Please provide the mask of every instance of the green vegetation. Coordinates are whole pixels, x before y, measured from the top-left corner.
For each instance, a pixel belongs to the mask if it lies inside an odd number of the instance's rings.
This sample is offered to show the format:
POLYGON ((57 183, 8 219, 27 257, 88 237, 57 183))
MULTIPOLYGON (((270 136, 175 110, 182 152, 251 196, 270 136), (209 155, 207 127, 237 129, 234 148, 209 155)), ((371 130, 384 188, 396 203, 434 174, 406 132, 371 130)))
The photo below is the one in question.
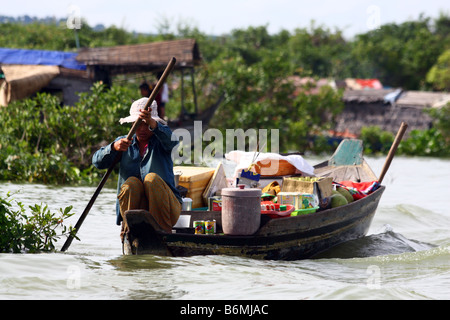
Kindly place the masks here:
MULTIPOLYGON (((266 26, 232 30, 229 35, 212 37, 186 25, 178 25, 176 34, 169 32, 169 21, 162 21, 157 35, 130 33, 114 26, 96 31, 84 23, 78 34, 82 47, 122 45, 181 38, 196 38, 202 53, 204 63, 195 70, 199 108, 206 108, 223 96, 223 101, 209 125, 223 131, 228 128, 253 128, 280 129, 280 152, 295 150, 318 152, 331 152, 335 146, 329 145, 323 135, 331 126, 333 119, 343 108, 342 93, 323 86, 316 94, 307 94, 312 88, 308 85, 299 91, 290 80, 292 76, 331 77, 336 79, 355 78, 379 78, 383 84, 411 89, 431 89, 448 90, 450 35, 449 31, 450 17, 443 14, 436 19, 424 18, 399 24, 386 24, 377 29, 357 36, 351 40, 344 39, 340 30, 332 30, 312 23, 309 27, 269 34, 266 26)), ((117 120, 127 114, 130 103, 138 94, 136 85, 116 81, 108 90, 98 82, 89 93, 80 93, 80 101, 74 106, 63 106, 56 97, 41 93, 32 98, 15 102, 0 111, 0 177, 4 180, 59 184, 91 183, 99 179, 98 170, 93 170, 90 161, 93 152, 101 145, 128 131, 128 127, 119 125, 117 120)), ((75 51, 75 35, 62 24, 22 24, 4 23, 0 36, 0 47, 4 47, 75 51)), ((440 156, 449 156, 449 107, 431 111, 437 123, 432 129, 421 132, 411 132, 410 137, 401 144, 399 151, 405 154, 440 156)), ((367 153, 386 153, 394 136, 375 127, 362 129, 361 136, 365 142, 367 153)), ((175 90, 166 109, 168 116, 174 118, 181 109, 181 90, 175 90)), ((193 94, 186 89, 185 105, 189 112, 193 112, 193 94)))
POLYGON ((441 90, 448 90, 450 87, 450 49, 445 50, 438 58, 436 63, 432 67, 427 74, 426 78, 427 82, 431 84, 434 89, 441 90))
POLYGON ((371 154, 382 153, 384 154, 388 152, 394 140, 394 135, 390 132, 385 131, 381 130, 379 126, 369 126, 361 129, 360 139, 364 141, 364 154, 371 154))
MULTIPOLYGON (((450 104, 438 109, 431 109, 427 111, 434 120, 434 127, 426 130, 412 130, 407 138, 403 139, 399 146, 397 153, 405 155, 416 156, 450 157, 450 104)), ((370 126, 362 129, 360 139, 364 140, 364 154, 386 154, 389 150, 394 140, 394 135, 389 132, 381 130, 378 126, 370 126)))
POLYGON ((98 180, 99 172, 91 167, 91 156, 99 147, 101 143, 110 142, 118 136, 127 134, 129 128, 119 125, 118 120, 128 114, 128 106, 132 100, 133 94, 125 88, 115 86, 108 90, 98 82, 92 88, 90 93, 80 93, 80 101, 74 106, 60 106, 58 98, 46 93, 39 93, 36 97, 12 103, 0 113, 0 121, 2 125, 0 129, 0 177, 4 180, 52 184, 78 184, 84 182, 91 183, 98 180))
POLYGON ((399 152, 408 155, 425 156, 446 157, 450 157, 450 103, 446 106, 439 109, 431 109, 427 112, 434 118, 434 127, 424 131, 416 130, 412 130, 408 139, 399 145, 399 152))
POLYGON ((0 196, 0 253, 22 253, 26 252, 33 253, 55 251, 55 241, 61 237, 72 233, 77 240, 73 228, 64 225, 64 220, 73 215, 71 206, 61 209, 56 213, 51 212, 47 205, 40 205, 28 206, 31 211, 31 215, 27 215, 26 210, 23 204, 11 198, 9 193, 4 197, 0 196))
MULTIPOLYGON (((81 47, 94 47, 133 44, 190 37, 198 41, 205 63, 205 69, 211 63, 218 63, 226 58, 223 62, 238 61, 244 68, 261 62, 265 59, 272 63, 274 59, 284 59, 284 68, 275 71, 285 77, 295 74, 309 74, 319 77, 332 77, 337 79, 354 78, 378 78, 385 85, 411 90, 420 89, 431 89, 434 84, 433 76, 426 82, 427 75, 433 66, 444 72, 443 68, 448 71, 448 56, 445 52, 450 49, 450 17, 442 13, 437 19, 421 16, 417 19, 399 24, 392 23, 383 25, 378 28, 356 36, 350 40, 344 38, 341 30, 329 28, 312 22, 309 28, 298 28, 292 31, 282 30, 275 34, 269 34, 266 26, 253 27, 232 30, 229 35, 209 36, 196 29, 181 23, 177 25, 175 33, 170 31, 170 21, 162 21, 157 28, 157 34, 130 33, 113 25, 98 32, 84 22, 78 33, 81 47)), ((27 24, 3 23, 0 38, 0 47, 72 51, 76 50, 74 31, 67 28, 64 22, 58 24, 27 24)), ((441 87, 441 80, 437 79, 440 90, 449 90, 448 86, 441 87)), ((266 68, 279 68, 277 64, 266 68)))
MULTIPOLYGON (((131 33, 114 26, 97 31, 84 22, 78 36, 82 48, 134 44, 181 38, 196 38, 203 57, 203 64, 196 69, 199 107, 206 108, 223 95, 224 99, 210 125, 223 131, 228 128, 253 128, 280 129, 280 152, 299 150, 317 152, 331 152, 336 147, 329 145, 322 133, 329 129, 334 118, 343 108, 342 92, 324 86, 315 94, 309 94, 312 87, 307 85, 299 91, 289 79, 293 76, 342 79, 349 78, 378 78, 384 85, 412 90, 435 90, 448 91, 450 87, 450 17, 442 14, 436 20, 420 16, 418 20, 397 24, 387 24, 349 40, 344 39, 341 30, 311 24, 309 28, 299 28, 291 32, 283 30, 276 34, 269 34, 266 26, 252 27, 234 30, 228 35, 213 37, 187 25, 178 24, 176 34, 170 32, 170 21, 161 21, 157 35, 131 33)), ((97 183, 101 174, 91 166, 91 156, 100 146, 129 131, 129 127, 119 125, 118 119, 127 115, 131 101, 137 98, 137 84, 116 83, 109 89, 97 82, 89 92, 80 94, 80 101, 74 106, 62 105, 57 97, 42 93, 0 109, 0 180, 53 184, 97 183)), ((64 220, 72 215, 70 206, 53 214, 45 204, 30 206, 31 215, 27 215, 23 204, 12 200, 9 195, 0 198, 0 252, 31 252, 54 251, 54 240, 73 232, 73 228, 62 225, 64 220)), ((3 23, 0 35, 0 47, 68 51, 76 51, 74 31, 66 28, 64 21, 51 24, 35 23, 29 24, 3 23)), ((450 156, 450 106, 429 111, 435 122, 433 128, 423 131, 414 131, 400 144, 398 152, 402 154, 428 156, 450 156)), ((384 132, 375 126, 362 129, 361 137, 365 142, 366 153, 387 153, 394 137, 392 133, 384 132)), ((167 115, 172 118, 178 115, 181 105, 181 90, 175 90, 167 107, 167 115)), ((193 111, 193 96, 188 90, 185 102, 189 113, 193 111)))
POLYGON ((359 60, 357 63, 364 67, 363 71, 367 77, 374 77, 380 79, 383 84, 395 87, 401 87, 408 90, 414 90, 427 88, 425 81, 427 73, 434 64, 440 55, 450 44, 450 40, 447 27, 445 29, 443 24, 448 24, 449 17, 442 16, 432 23, 430 19, 421 17, 418 21, 412 21, 406 22, 400 25, 394 24, 386 24, 375 30, 358 36, 358 40, 354 44, 354 48, 355 58, 359 60))

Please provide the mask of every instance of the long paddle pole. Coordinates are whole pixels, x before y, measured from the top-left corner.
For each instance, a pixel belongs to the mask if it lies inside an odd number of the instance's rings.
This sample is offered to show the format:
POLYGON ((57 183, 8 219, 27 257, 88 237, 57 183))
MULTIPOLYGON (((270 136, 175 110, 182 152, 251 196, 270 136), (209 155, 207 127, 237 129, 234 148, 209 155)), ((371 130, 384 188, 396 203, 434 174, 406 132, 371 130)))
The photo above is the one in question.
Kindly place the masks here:
MULTIPOLYGON (((103 177, 85 209, 81 215, 74 228, 74 233, 69 235, 64 244, 61 251, 66 251, 72 242, 76 234, 80 228, 85 219, 99 194, 113 170, 115 166, 121 158, 122 153, 119 152, 103 177)), ((163 74, 158 81, 155 87, 151 93, 147 102, 144 108, 148 110, 155 99, 157 95, 161 89, 167 77, 172 70, 177 60, 173 57, 169 62, 163 74)), ((138 119, 134 123, 127 136, 127 139, 131 140, 137 129, 141 123, 142 119, 138 119)))
POLYGON ((402 123, 399 129, 392 145, 389 152, 382 169, 378 182, 381 184, 388 169, 396 152, 397 149, 408 126, 407 123, 403 122, 402 123))

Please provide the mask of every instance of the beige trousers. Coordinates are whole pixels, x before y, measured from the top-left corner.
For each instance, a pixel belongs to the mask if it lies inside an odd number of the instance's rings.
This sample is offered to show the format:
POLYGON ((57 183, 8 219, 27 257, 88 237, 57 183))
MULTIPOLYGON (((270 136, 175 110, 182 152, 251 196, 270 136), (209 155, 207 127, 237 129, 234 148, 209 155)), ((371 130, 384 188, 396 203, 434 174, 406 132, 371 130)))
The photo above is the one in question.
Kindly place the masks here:
MULTIPOLYGON (((144 183, 135 177, 128 178, 121 187, 118 197, 120 208, 120 212, 123 219, 125 211, 135 209, 144 209, 149 211, 159 225, 167 232, 171 232, 172 226, 176 224, 181 212, 181 205, 171 189, 160 176, 154 173, 150 173, 145 176, 144 183)), ((123 221, 122 226, 122 232, 126 232, 129 230, 123 221)))

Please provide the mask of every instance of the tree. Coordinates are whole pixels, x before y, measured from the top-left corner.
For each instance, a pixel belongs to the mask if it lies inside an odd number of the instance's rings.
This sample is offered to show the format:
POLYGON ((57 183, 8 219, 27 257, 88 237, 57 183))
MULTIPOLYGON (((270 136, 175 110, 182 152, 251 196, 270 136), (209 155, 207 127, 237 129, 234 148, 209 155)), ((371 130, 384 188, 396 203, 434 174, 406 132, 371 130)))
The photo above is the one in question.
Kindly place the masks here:
POLYGON ((426 79, 428 83, 430 83, 435 90, 448 91, 450 90, 450 48, 440 55, 436 63, 432 67, 427 74, 426 79))
POLYGON ((424 80, 427 72, 435 62, 442 51, 442 46, 438 38, 432 33, 430 19, 421 17, 418 21, 409 21, 399 25, 395 24, 386 24, 375 30, 357 36, 353 52, 354 57, 368 68, 373 77, 379 78, 383 84, 390 86, 413 90, 420 89, 424 84, 424 80))
POLYGON ((289 40, 288 45, 290 53, 291 62, 297 70, 301 70, 302 72, 309 71, 314 75, 320 77, 341 77, 347 74, 343 65, 344 61, 348 60, 347 58, 350 52, 350 48, 344 39, 340 30, 333 33, 329 29, 322 26, 316 27, 313 22, 309 30, 305 28, 301 29, 297 29, 289 40))

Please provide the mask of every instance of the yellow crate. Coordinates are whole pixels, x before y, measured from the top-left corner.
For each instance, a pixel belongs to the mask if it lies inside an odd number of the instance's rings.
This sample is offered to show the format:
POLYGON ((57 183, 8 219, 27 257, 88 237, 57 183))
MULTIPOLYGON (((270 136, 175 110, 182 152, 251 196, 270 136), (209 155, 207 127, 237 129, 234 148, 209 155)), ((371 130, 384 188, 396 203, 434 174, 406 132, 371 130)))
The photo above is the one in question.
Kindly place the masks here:
POLYGON ((197 208, 206 206, 207 204, 204 203, 202 195, 210 180, 214 173, 215 168, 203 167, 181 166, 176 166, 173 168, 174 172, 180 172, 182 173, 179 179, 179 185, 187 189, 188 191, 186 197, 193 199, 192 208, 197 208))

